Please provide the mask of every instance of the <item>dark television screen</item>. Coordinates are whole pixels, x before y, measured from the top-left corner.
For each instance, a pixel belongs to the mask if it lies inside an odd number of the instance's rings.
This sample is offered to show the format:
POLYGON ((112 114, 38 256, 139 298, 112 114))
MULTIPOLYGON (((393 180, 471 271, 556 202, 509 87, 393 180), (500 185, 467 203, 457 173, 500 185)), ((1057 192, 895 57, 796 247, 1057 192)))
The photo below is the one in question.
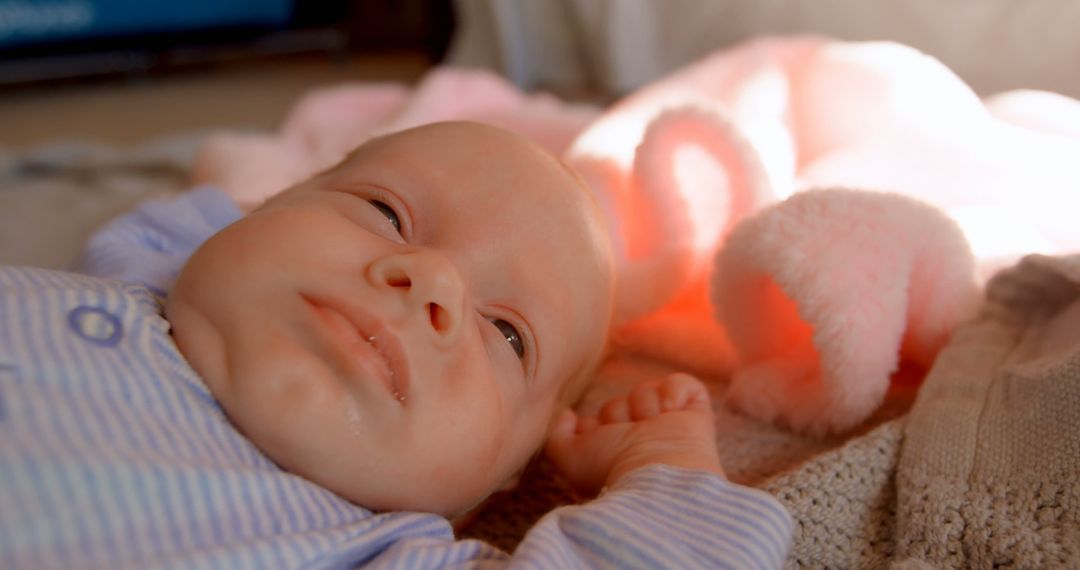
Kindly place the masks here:
POLYGON ((347 0, 322 0, 315 2, 301 2, 297 0, 185 0, 176 2, 144 0, 0 0, 0 83, 6 83, 109 73, 143 71, 247 53, 253 55, 338 48, 344 40, 340 29, 348 14, 347 0))

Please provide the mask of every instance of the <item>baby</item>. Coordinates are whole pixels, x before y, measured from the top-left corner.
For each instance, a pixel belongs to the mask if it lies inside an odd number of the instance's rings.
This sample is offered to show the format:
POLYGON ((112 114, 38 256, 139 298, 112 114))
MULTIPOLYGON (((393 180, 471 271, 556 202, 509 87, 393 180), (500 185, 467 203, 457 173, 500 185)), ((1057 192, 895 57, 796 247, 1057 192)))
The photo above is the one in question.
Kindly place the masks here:
POLYGON ((595 417, 568 411, 600 363, 611 312, 612 276, 610 253, 596 204, 574 173, 538 147, 505 131, 473 123, 440 123, 381 137, 364 144, 334 168, 271 198, 246 216, 214 189, 201 189, 173 201, 149 203, 98 234, 83 259, 84 276, 21 268, 0 269, 0 505, 0 567, 100 566, 347 567, 369 564, 415 568, 509 559, 509 555, 476 541, 455 541, 448 521, 511 484, 545 441, 549 456, 572 484, 587 492, 607 491, 586 506, 556 510, 534 527, 512 558, 542 566, 778 566, 784 559, 791 521, 772 497, 723 481, 707 392, 695 379, 679 374, 649 382, 605 404, 595 417))

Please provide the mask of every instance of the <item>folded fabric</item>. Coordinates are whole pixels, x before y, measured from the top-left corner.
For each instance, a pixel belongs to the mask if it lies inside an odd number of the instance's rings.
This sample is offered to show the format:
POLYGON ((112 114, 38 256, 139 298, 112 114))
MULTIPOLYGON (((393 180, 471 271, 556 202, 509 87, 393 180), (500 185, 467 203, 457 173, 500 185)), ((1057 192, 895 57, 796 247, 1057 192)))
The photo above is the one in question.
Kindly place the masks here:
POLYGON ((955 327, 972 314, 978 293, 973 279, 973 259, 958 226, 939 210, 901 195, 825 188, 801 193, 738 224, 718 257, 712 293, 717 311, 740 358, 727 395, 734 403, 754 416, 813 433, 850 429, 883 402, 890 378, 903 360, 927 370, 955 327))
POLYGON ((870 415, 898 371, 919 377, 955 326, 971 315, 977 283, 1026 252, 1063 253, 1080 249, 1080 227, 1072 221, 1080 187, 1080 102, 1053 94, 1031 92, 1003 94, 986 104, 943 64, 911 48, 888 42, 840 42, 818 37, 763 38, 715 53, 646 87, 612 106, 574 141, 566 154, 608 208, 619 247, 619 311, 622 348, 733 378, 731 402, 750 414, 812 433, 846 430, 870 415), (694 321, 716 318, 715 327, 694 321))

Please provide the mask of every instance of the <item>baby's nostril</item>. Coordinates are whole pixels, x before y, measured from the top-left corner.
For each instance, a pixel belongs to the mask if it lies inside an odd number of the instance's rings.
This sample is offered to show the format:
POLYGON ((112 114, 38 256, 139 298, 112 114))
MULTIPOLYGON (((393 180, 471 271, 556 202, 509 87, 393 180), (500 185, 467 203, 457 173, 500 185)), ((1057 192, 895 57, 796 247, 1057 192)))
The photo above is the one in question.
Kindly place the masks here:
POLYGON ((399 268, 394 268, 384 273, 385 283, 391 287, 400 288, 407 288, 411 287, 411 280, 408 274, 399 268))
POLYGON ((443 332, 449 325, 449 314, 445 309, 436 303, 428 303, 427 307, 429 314, 429 318, 433 328, 437 332, 443 332))

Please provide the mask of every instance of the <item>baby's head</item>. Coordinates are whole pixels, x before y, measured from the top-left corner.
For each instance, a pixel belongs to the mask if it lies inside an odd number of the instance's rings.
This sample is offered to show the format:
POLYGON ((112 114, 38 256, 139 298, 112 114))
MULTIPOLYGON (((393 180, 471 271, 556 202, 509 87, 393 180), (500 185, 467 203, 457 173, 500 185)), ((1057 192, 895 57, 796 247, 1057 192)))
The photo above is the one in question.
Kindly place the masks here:
POLYGON ((386 136, 365 143, 336 167, 286 191, 207 241, 187 262, 167 302, 167 312, 178 347, 207 384, 233 423, 275 462, 363 506, 380 510, 422 510, 451 515, 460 513, 513 480, 542 443, 551 416, 596 365, 605 342, 612 303, 611 253, 598 209, 578 178, 556 159, 520 137, 495 128, 471 123, 438 123, 386 136))

